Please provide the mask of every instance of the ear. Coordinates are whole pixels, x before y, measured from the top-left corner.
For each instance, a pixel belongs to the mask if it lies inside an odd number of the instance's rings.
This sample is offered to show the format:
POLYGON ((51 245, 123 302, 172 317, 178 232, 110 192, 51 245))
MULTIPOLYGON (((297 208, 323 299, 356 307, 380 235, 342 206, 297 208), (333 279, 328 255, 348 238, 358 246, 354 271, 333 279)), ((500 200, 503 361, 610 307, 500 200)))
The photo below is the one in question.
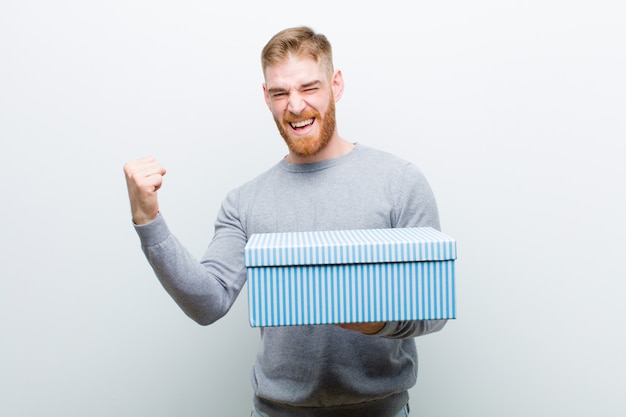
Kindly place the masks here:
POLYGON ((333 73, 332 84, 332 88, 335 102, 339 101, 342 96, 344 89, 344 82, 341 70, 336 70, 334 74, 333 73))
POLYGON ((270 103, 270 99, 266 84, 264 82, 262 85, 264 96, 264 97, 266 104, 271 111, 270 103))

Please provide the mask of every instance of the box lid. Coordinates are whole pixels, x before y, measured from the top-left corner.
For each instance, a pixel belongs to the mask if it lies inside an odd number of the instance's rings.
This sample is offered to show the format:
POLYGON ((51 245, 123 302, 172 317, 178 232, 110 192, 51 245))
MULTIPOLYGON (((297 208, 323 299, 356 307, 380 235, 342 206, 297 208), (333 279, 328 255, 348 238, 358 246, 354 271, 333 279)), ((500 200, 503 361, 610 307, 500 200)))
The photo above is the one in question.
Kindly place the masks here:
POLYGON ((456 259, 456 240, 431 227, 415 227, 407 228, 369 229, 272 233, 252 234, 245 247, 245 267, 315 265, 431 261, 456 259))

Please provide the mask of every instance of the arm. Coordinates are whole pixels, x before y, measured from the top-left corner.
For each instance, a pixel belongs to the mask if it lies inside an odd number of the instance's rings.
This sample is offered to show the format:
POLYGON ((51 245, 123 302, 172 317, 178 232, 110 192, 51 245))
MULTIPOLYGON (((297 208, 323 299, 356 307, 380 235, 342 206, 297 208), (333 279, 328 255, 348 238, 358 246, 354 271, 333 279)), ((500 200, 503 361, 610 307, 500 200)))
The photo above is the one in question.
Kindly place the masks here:
POLYGON ((135 228, 140 238, 142 249, 160 282, 168 293, 186 314, 200 324, 205 325, 211 324, 226 314, 234 302, 245 282, 245 269, 243 265, 243 250, 246 238, 237 221, 236 214, 232 211, 237 206, 226 201, 221 210, 215 225, 215 233, 206 255, 201 261, 196 260, 170 231, 158 209, 157 192, 161 185, 165 171, 157 162, 150 158, 131 162, 125 165, 125 169, 135 228))
MULTIPOLYGON (((394 210, 392 214, 393 227, 422 227, 429 226, 440 230, 439 216, 435 198, 431 188, 423 174, 413 164, 407 164, 401 174, 397 178, 393 178, 398 196, 394 210)), ((419 336, 439 331, 445 326, 447 320, 421 320, 414 321, 342 324, 338 326, 345 329, 359 331, 364 334, 390 338, 407 338, 419 336)))

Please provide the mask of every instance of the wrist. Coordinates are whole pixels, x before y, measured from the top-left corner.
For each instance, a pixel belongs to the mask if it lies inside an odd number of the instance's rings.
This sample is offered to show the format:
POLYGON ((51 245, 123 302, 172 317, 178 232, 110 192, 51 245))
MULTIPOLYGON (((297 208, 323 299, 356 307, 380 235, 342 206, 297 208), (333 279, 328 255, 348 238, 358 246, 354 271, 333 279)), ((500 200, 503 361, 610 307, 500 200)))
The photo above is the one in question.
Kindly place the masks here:
POLYGON ((155 220, 158 215, 158 211, 155 215, 148 215, 144 213, 140 213, 134 214, 132 216, 132 220, 135 225, 144 225, 150 223, 155 220))

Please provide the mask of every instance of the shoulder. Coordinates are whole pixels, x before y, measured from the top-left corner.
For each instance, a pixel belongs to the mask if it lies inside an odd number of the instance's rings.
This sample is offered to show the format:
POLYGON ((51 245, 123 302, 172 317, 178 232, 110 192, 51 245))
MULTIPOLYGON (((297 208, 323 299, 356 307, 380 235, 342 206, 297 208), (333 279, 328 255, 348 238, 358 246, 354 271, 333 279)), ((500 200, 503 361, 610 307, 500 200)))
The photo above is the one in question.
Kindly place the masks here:
POLYGON ((278 175, 280 170, 280 163, 278 163, 247 181, 232 189, 227 193, 224 202, 239 206, 241 200, 247 201, 259 194, 262 194, 267 192, 268 187, 271 187, 275 180, 276 175, 278 175))
POLYGON ((410 165, 414 165, 413 163, 406 159, 390 152, 375 148, 359 144, 358 146, 359 152, 358 158, 371 163, 380 164, 381 167, 394 168, 403 168, 410 165))
POLYGON ((359 159, 365 164, 373 168, 378 172, 388 172, 396 181, 409 180, 415 180, 417 177, 420 181, 425 179, 420 169, 412 162, 405 158, 389 152, 375 148, 370 147, 363 145, 359 145, 359 159))

